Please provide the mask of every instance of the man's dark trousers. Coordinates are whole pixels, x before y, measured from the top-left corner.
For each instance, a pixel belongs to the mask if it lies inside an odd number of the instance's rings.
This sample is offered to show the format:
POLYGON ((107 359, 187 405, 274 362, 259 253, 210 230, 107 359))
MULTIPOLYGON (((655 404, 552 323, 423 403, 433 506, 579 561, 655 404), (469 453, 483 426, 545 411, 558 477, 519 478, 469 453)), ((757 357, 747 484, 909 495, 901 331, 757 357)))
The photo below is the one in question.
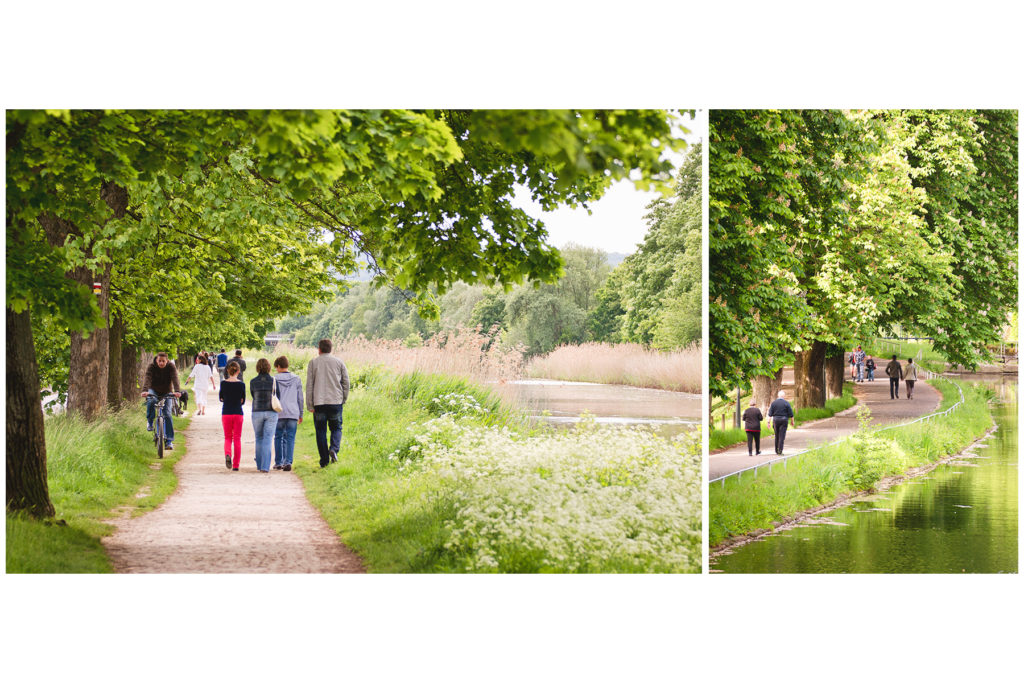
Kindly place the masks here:
POLYGON ((332 460, 331 455, 336 457, 339 450, 342 436, 343 412, 343 404, 335 405, 318 405, 314 407, 314 425, 320 466, 325 468, 332 460), (330 427, 330 445, 328 445, 326 430, 330 427))
POLYGON ((775 450, 777 454, 782 454, 784 445, 785 437, 788 426, 788 420, 773 420, 773 426, 775 433, 775 450))
POLYGON ((899 398, 899 378, 889 377, 890 387, 890 393, 891 399, 899 398))

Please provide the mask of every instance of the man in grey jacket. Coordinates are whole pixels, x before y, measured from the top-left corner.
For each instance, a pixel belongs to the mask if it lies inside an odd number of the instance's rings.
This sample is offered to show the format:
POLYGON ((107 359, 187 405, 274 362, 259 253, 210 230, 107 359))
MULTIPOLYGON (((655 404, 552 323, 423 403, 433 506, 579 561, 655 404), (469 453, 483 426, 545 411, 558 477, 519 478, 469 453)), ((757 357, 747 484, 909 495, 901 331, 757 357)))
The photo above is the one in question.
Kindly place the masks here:
POLYGON ((311 361, 307 367, 306 394, 306 405, 314 414, 314 425, 321 469, 336 461, 342 435, 342 411, 350 390, 350 384, 346 366, 340 359, 332 355, 332 342, 328 339, 321 339, 318 345, 319 355, 311 361), (326 432, 330 428, 330 444, 328 445, 326 432))

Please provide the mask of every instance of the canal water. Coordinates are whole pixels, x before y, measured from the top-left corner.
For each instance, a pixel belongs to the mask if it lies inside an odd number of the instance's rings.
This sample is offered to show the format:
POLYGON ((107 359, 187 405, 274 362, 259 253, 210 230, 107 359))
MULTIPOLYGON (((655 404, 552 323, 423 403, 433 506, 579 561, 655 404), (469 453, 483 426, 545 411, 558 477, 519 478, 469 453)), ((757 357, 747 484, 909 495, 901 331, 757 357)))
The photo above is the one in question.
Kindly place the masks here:
POLYGON ((745 545, 712 561, 711 571, 731 573, 1016 573, 1018 569, 1018 504, 1017 387, 1015 378, 986 381, 998 395, 992 411, 999 429, 975 451, 975 457, 958 459, 880 494, 845 507, 812 517, 809 522, 745 545))
POLYGON ((670 436, 700 424, 702 404, 700 395, 630 386, 551 380, 530 379, 511 382, 514 399, 529 416, 558 425, 570 427, 579 422, 583 413, 590 413, 598 424, 625 425, 649 425, 665 436, 670 436))

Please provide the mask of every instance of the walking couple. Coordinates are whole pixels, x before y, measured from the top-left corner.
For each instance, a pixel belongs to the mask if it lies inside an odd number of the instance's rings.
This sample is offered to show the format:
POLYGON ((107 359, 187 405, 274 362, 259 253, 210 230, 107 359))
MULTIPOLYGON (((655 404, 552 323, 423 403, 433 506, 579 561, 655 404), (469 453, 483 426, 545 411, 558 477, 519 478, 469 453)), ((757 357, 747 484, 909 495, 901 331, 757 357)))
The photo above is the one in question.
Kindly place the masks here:
MULTIPOLYGON (((771 403, 768 410, 768 418, 772 419, 775 438, 775 453, 782 456, 787 429, 790 424, 795 428, 795 414, 791 404, 785 399, 786 391, 778 391, 778 398, 771 403)), ((744 427, 747 434, 748 455, 760 455, 760 437, 761 429, 760 424, 764 419, 760 409, 756 407, 756 402, 752 399, 747 410, 743 414, 744 427)))
POLYGON ((900 379, 904 379, 906 383, 906 389, 907 399, 912 400, 914 387, 918 377, 918 365, 913 363, 913 357, 907 358, 907 366, 902 366, 899 362, 896 354, 893 354, 891 362, 887 364, 885 372, 889 376, 890 382, 890 399, 894 400, 899 398, 899 385, 900 379))

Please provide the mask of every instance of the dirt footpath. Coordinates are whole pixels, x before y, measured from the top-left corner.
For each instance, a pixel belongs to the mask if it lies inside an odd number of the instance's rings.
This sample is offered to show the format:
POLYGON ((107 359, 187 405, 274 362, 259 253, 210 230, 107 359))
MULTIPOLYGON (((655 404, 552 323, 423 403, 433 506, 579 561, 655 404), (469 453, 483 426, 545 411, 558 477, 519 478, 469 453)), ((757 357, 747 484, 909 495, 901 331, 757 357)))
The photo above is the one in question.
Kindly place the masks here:
POLYGON ((183 437, 188 453, 175 465, 180 487, 159 508, 138 518, 114 520, 118 530, 103 541, 118 573, 356 573, 365 571, 358 556, 345 546, 306 498, 302 484, 293 472, 272 471, 268 474, 258 473, 254 461, 254 433, 246 404, 240 470, 235 473, 224 466, 220 405, 216 393, 210 390, 207 414, 193 417, 186 432, 176 434, 175 445, 180 447, 183 437))

